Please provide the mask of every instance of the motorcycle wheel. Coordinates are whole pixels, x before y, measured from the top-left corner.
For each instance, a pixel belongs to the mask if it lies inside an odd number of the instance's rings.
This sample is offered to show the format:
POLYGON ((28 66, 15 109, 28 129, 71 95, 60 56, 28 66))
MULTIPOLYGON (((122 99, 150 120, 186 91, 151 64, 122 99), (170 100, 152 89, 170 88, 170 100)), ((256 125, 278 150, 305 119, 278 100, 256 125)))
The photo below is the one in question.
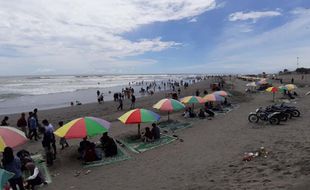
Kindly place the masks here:
POLYGON ((257 123, 259 119, 257 115, 255 114, 250 114, 248 117, 249 122, 252 123, 257 123))
POLYGON ((300 112, 297 110, 293 110, 292 115, 294 117, 300 117, 300 112))
POLYGON ((276 117, 271 117, 269 120, 270 124, 275 125, 281 124, 280 123, 280 119, 276 117))

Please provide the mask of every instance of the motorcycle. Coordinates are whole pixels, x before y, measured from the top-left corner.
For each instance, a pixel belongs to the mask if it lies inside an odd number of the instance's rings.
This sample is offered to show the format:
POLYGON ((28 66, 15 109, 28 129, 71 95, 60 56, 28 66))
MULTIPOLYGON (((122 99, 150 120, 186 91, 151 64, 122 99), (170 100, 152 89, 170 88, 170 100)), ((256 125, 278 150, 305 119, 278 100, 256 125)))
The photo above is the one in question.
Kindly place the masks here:
POLYGON ((268 112, 261 107, 257 109, 256 108, 256 112, 251 112, 248 117, 249 122, 254 123, 258 123, 259 120, 265 121, 269 121, 270 124, 275 125, 279 125, 281 120, 280 112, 268 112))
POLYGON ((267 106, 265 110, 270 113, 277 112, 281 113, 280 114, 280 120, 283 121, 287 121, 287 120, 292 118, 293 114, 293 112, 288 109, 279 107, 272 105, 274 106, 267 106))
POLYGON ((289 109, 288 110, 292 113, 292 117, 300 117, 300 112, 295 106, 291 106, 287 105, 284 103, 283 103, 279 105, 274 105, 281 108, 289 109))

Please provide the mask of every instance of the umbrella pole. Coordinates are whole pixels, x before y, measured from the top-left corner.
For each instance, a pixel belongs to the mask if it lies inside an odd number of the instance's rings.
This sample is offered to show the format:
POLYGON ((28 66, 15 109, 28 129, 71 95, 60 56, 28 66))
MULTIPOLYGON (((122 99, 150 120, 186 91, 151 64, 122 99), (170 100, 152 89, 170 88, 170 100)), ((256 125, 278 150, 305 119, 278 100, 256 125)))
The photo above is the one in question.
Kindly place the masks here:
POLYGON ((140 122, 138 125, 138 137, 140 138, 141 137, 140 126, 140 122))
POLYGON ((170 119, 169 118, 169 114, 170 112, 168 110, 168 122, 170 119))
POLYGON ((275 100, 275 92, 273 92, 273 103, 275 100))

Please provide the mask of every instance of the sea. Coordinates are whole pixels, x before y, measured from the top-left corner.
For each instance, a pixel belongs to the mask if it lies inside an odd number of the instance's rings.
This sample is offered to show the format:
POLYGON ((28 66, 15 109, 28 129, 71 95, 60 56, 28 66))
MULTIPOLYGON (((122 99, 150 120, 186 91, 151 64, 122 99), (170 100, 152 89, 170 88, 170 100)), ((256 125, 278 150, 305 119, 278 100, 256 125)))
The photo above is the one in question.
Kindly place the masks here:
MULTIPOLYGON (((76 75, 46 76, 18 76, 0 77, 0 115, 16 113, 27 112, 37 108, 41 110, 71 106, 70 103, 78 101, 83 104, 88 103, 92 103, 97 101, 97 90, 98 90, 104 93, 104 100, 107 101, 112 100, 114 92, 121 92, 122 89, 130 86, 135 88, 136 93, 141 88, 145 88, 146 86, 141 85, 142 80, 144 85, 150 82, 154 82, 159 83, 170 80, 177 81, 184 80, 184 81, 193 79, 198 76, 194 74, 138 74, 136 75, 76 75)), ((139 93, 135 95, 139 98, 139 93)))

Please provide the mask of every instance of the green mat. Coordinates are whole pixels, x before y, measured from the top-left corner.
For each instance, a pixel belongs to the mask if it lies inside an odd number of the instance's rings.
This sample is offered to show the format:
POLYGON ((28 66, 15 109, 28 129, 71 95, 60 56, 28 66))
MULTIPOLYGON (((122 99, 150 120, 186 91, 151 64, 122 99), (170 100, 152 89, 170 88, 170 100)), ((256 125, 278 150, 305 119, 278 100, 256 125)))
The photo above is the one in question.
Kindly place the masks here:
POLYGON ((84 167, 86 168, 90 167, 94 167, 99 166, 111 164, 122 161, 127 160, 131 158, 122 148, 118 147, 118 152, 116 156, 110 157, 107 158, 103 156, 103 159, 101 160, 90 162, 84 163, 84 167))
MULTIPOLYGON (((33 160, 35 164, 39 169, 42 173, 45 178, 45 180, 48 184, 52 183, 52 179, 47 166, 46 165, 45 160, 41 154, 37 154, 35 155, 31 155, 31 157, 33 160)), ((27 177, 31 175, 30 174, 29 172, 24 172, 24 177, 27 178, 27 177)))
POLYGON ((186 123, 178 122, 162 122, 164 123, 160 123, 158 126, 162 129, 165 130, 169 130, 174 131, 178 130, 192 127, 192 124, 187 122, 186 123))
POLYGON ((172 142, 177 139, 176 138, 171 136, 165 135, 162 134, 160 139, 156 140, 152 142, 144 142, 140 139, 133 139, 132 136, 124 136, 119 138, 118 140, 123 144, 130 150, 133 152, 138 153, 144 152, 158 147, 172 142))

